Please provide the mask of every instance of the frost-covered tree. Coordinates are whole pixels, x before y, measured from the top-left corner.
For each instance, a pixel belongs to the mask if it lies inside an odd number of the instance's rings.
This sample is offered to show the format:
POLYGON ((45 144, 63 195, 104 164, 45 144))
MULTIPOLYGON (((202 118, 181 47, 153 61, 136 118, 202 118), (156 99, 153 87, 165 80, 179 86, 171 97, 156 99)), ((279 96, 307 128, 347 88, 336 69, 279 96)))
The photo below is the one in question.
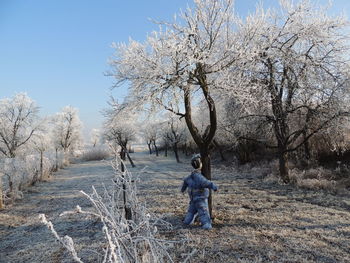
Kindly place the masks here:
MULTIPOLYGON (((193 9, 189 8, 178 16, 180 20, 173 23, 167 23, 164 30, 151 34, 143 44, 133 41, 126 45, 117 45, 115 58, 111 62, 112 70, 111 74, 117 79, 117 86, 125 82, 129 83, 129 94, 128 103, 136 105, 159 105, 179 116, 183 117, 192 136, 200 151, 203 165, 202 172, 207 178, 211 180, 210 149, 217 127, 216 105, 211 94, 213 90, 223 88, 218 81, 218 77, 222 71, 226 71, 232 64, 236 57, 236 45, 245 45, 235 41, 232 30, 235 17, 233 11, 233 0, 196 0, 193 9), (207 108, 203 113, 209 116, 209 121, 202 133, 197 126, 192 114, 193 109, 200 100, 205 100, 207 108)), ((208 204, 211 208, 211 198, 208 204)))
POLYGON ((133 167, 135 166, 133 160, 132 160, 128 151, 128 146, 136 137, 135 121, 136 119, 135 115, 131 112, 124 109, 122 104, 120 105, 113 100, 109 103, 112 108, 105 110, 105 114, 106 120, 104 126, 104 136, 106 140, 115 145, 120 147, 120 157, 124 162, 127 156, 130 162, 133 167))
POLYGON ((176 117, 172 116, 169 116, 169 120, 164 123, 164 127, 162 132, 163 138, 167 145, 171 146, 174 152, 176 160, 178 163, 180 162, 178 150, 180 144, 184 138, 185 134, 185 123, 180 120, 176 117))
POLYGON ((312 136, 326 128, 348 111, 348 101, 344 104, 344 99, 348 93, 347 86, 349 69, 348 60, 348 37, 345 30, 348 22, 343 16, 333 17, 328 16, 326 8, 313 5, 309 0, 304 0, 297 3, 287 0, 282 0, 280 11, 270 10, 265 12, 260 6, 254 15, 248 17, 238 30, 238 34, 242 39, 249 38, 247 53, 241 59, 241 67, 232 68, 230 73, 223 80, 241 98, 246 106, 247 116, 254 120, 261 119, 266 123, 270 124, 274 134, 276 145, 272 145, 278 150, 280 175, 284 182, 289 182, 288 171, 288 154, 306 144, 312 136), (238 84, 241 88, 238 93, 236 88, 238 84))
MULTIPOLYGON (((226 159, 225 152, 229 152, 234 155, 239 164, 243 164, 252 161, 257 157, 266 155, 266 153, 270 150, 265 146, 274 142, 272 129, 266 125, 266 120, 262 119, 256 119, 246 118, 249 111, 249 104, 245 103, 240 103, 235 97, 231 97, 220 93, 217 98, 221 102, 217 110, 219 118, 218 121, 218 129, 214 141, 214 145, 220 154, 223 161, 226 159)), ((262 105, 260 110, 264 110, 262 105)))
POLYGON ((54 118, 53 125, 53 130, 54 142, 56 150, 62 149, 65 155, 66 160, 68 152, 73 150, 81 144, 81 132, 82 124, 79 118, 77 109, 70 106, 65 106, 61 112, 57 113, 54 118))
POLYGON ((0 152, 5 156, 9 158, 14 158, 20 148, 24 146, 31 138, 37 129, 38 125, 38 112, 39 108, 37 107, 35 102, 24 93, 20 93, 11 98, 7 98, 0 100, 0 152))
MULTIPOLYGON (((48 126, 48 123, 42 123, 39 130, 33 135, 33 140, 32 138, 31 144, 34 150, 39 153, 40 157, 39 172, 40 170, 40 177, 39 179, 43 179, 44 175, 44 153, 49 150, 53 149, 53 145, 51 131, 48 126)), ((39 175, 36 175, 33 179, 32 184, 35 184, 38 179, 37 177, 39 175)))
POLYGON ((99 129, 98 129, 95 128, 91 130, 91 142, 94 148, 98 143, 99 143, 101 135, 101 133, 99 129))
POLYGON ((160 132, 161 125, 159 120, 150 119, 146 119, 148 120, 145 120, 142 126, 142 130, 144 138, 146 141, 149 150, 149 154, 153 154, 152 148, 153 146, 154 151, 158 157, 159 153, 157 145, 159 143, 159 139, 161 138, 160 132))

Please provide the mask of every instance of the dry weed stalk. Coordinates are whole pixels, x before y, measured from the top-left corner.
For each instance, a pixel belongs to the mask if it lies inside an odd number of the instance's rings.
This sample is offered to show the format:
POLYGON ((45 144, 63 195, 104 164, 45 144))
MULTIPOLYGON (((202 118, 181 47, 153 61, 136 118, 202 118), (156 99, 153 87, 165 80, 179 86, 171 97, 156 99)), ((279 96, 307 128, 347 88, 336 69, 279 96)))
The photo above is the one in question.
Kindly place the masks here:
POLYGON ((79 263, 83 263, 78 256, 74 246, 74 243, 71 237, 67 236, 67 235, 62 238, 63 237, 60 237, 54 228, 52 222, 47 220, 44 214, 40 214, 39 216, 41 220, 49 229, 54 235, 57 240, 69 251, 74 261, 79 263))
MULTIPOLYGON (((168 251, 176 245, 181 245, 188 240, 175 241, 158 239, 158 229, 170 229, 171 225, 164 221, 149 213, 143 203, 138 200, 136 184, 137 178, 126 169, 122 172, 119 168, 123 163, 116 154, 116 157, 112 164, 115 174, 112 187, 108 189, 104 187, 103 195, 100 195, 94 187, 92 187, 93 193, 89 194, 82 192, 90 201, 93 204, 94 212, 88 211, 83 211, 78 205, 76 210, 62 213, 60 216, 78 213, 96 217, 100 219, 103 225, 102 231, 106 240, 103 262, 143 263, 148 262, 156 263, 169 262, 174 262, 168 251), (131 219, 128 219, 127 214, 129 210, 131 214, 131 219)), ((45 216, 41 215, 42 220, 56 237, 70 253, 76 262, 82 262, 80 258, 78 257, 71 238, 67 237, 61 238, 54 229, 51 223, 46 221, 45 216)))

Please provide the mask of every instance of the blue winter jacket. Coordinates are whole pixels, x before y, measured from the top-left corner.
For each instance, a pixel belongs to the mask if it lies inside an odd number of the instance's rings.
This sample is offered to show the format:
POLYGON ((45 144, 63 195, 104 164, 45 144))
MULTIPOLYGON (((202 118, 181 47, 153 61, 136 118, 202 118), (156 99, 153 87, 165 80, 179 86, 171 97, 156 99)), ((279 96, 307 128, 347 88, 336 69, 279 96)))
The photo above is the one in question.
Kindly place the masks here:
POLYGON ((199 171, 200 170, 194 170, 190 175, 185 178, 180 192, 184 192, 188 187, 188 192, 192 201, 195 201, 201 199, 210 197, 209 196, 209 189, 211 189, 215 191, 217 190, 217 186, 212 182, 204 177, 199 171))

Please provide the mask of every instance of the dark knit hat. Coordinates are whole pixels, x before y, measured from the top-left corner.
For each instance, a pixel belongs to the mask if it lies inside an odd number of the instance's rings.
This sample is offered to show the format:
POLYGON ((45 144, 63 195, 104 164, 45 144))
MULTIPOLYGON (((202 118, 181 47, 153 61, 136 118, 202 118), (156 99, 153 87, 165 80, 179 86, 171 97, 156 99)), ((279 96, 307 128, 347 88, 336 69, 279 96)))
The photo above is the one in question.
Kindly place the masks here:
POLYGON ((196 154, 194 156, 193 154, 191 161, 191 165, 194 166, 192 167, 196 169, 200 168, 201 164, 201 159, 199 158, 201 158, 200 154, 196 154))

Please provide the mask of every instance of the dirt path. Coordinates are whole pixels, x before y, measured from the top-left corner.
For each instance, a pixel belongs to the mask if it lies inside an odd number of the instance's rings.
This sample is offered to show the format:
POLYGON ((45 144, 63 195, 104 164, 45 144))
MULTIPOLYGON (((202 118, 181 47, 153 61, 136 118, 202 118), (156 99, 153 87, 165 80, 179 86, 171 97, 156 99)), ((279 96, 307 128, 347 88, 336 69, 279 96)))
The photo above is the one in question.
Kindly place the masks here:
MULTIPOLYGON (((138 167, 129 169, 135 173, 140 173, 140 193, 150 209, 173 224, 175 230, 162 234, 173 239, 180 235, 187 236, 192 239, 190 246, 197 251, 193 262, 350 262, 350 195, 337 196, 309 191, 299 190, 289 186, 282 186, 272 182, 263 181, 259 169, 244 173, 216 165, 213 170, 214 180, 219 186, 219 191, 214 195, 215 217, 213 230, 208 232, 200 229, 198 225, 186 229, 181 222, 187 207, 188 197, 179 192, 182 180, 191 170, 187 160, 178 165, 172 158, 150 156, 145 153, 135 153, 133 157, 138 167)), ((91 185, 100 186, 103 182, 107 184, 112 179, 112 169, 104 162, 89 162, 73 165, 57 173, 51 181, 38 184, 25 194, 24 199, 16 202, 14 206, 0 213, 0 262, 70 262, 66 252, 54 239, 51 233, 38 221, 38 214, 43 213, 52 221, 60 235, 70 235, 77 245, 79 256, 86 262, 98 262, 102 257, 91 250, 101 245, 100 223, 93 219, 78 220, 75 216, 57 217, 61 212, 73 209, 78 204, 87 210, 90 205, 86 199, 79 193, 80 189, 90 193, 91 185)))
MULTIPOLYGON (((49 182, 40 182, 35 186, 30 188, 22 200, 16 201, 14 205, 0 212, 0 262, 10 263, 15 262, 71 262, 67 259, 67 254, 55 240, 52 235, 45 226, 39 222, 38 215, 42 213, 46 215, 48 219, 54 223, 56 229, 61 236, 70 235, 79 247, 83 247, 87 245, 91 246, 91 239, 98 238, 102 238, 99 234, 101 225, 94 220, 86 220, 78 221, 74 218, 67 217, 59 217, 59 214, 65 211, 72 210, 79 204, 82 208, 90 207, 89 202, 78 192, 82 190, 87 192, 91 192, 91 185, 99 186, 103 182, 108 184, 113 176, 112 169, 104 162, 87 162, 89 163, 74 164, 67 168, 59 171, 54 176, 49 182)), ((89 254, 89 251, 82 250, 81 254, 89 254)), ((93 255, 90 259, 97 259, 99 255, 93 255)))

